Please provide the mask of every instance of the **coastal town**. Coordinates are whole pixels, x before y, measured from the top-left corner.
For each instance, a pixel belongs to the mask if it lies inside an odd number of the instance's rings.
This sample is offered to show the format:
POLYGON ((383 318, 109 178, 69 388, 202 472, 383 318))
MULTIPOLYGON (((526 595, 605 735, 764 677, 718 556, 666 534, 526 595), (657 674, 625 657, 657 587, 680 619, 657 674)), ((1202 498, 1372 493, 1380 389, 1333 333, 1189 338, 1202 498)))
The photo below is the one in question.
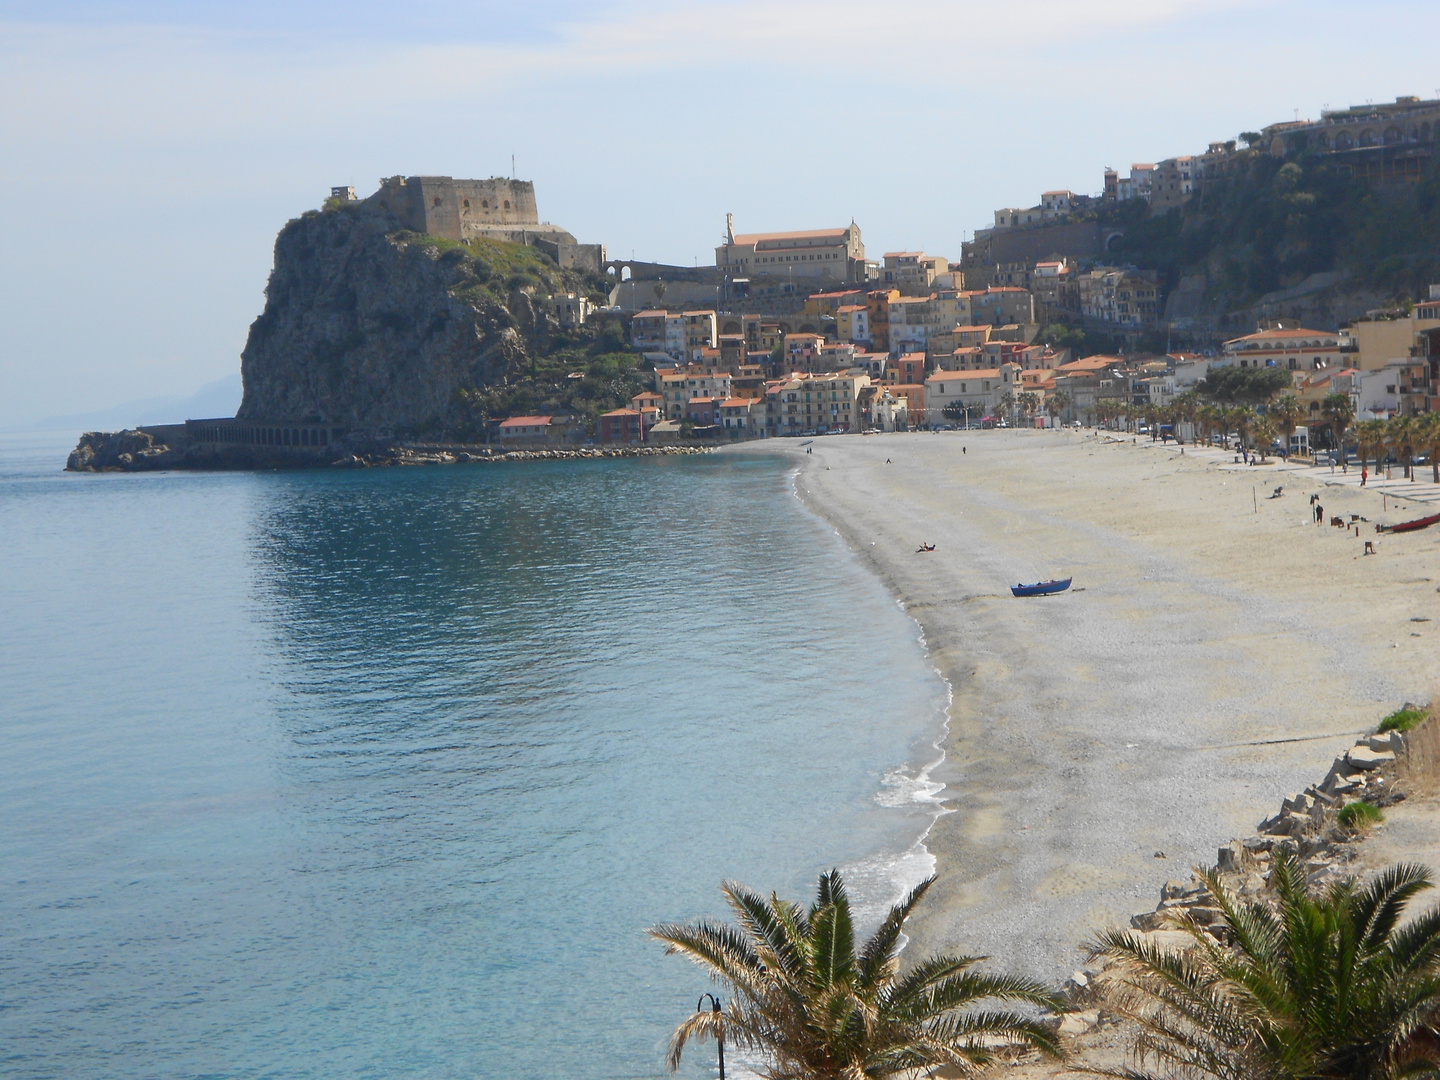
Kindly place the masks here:
POLYGON ((1326 111, 1319 120, 1278 123, 1191 154, 1104 172, 1095 195, 1050 189, 1033 206, 997 208, 991 225, 975 232, 956 261, 924 251, 894 251, 869 259, 857 224, 830 229, 738 234, 729 218, 712 267, 687 268, 598 257, 614 284, 604 306, 573 294, 549 298, 557 324, 571 326, 596 318, 618 318, 653 383, 621 406, 591 418, 554 414, 496 418, 492 435, 505 445, 663 445, 791 436, 1086 423, 1164 429, 1193 439, 1200 408, 1286 399, 1288 415, 1257 450, 1307 454, 1313 441, 1332 448, 1337 408, 1355 423, 1411 417, 1440 410, 1440 287, 1341 319, 1314 297, 1336 287, 1335 274, 1313 274, 1261 298, 1248 312, 1249 326, 1204 310, 1205 282, 1183 277, 1167 285, 1160 274, 1115 257, 1125 230, 1106 223, 1122 210, 1132 220, 1160 218, 1218 190, 1256 155, 1282 160, 1302 148, 1322 165, 1363 184, 1404 185, 1418 180, 1440 134, 1440 101, 1401 96, 1393 103, 1326 111), (1225 368, 1285 373, 1263 395, 1241 401, 1206 392, 1225 368))

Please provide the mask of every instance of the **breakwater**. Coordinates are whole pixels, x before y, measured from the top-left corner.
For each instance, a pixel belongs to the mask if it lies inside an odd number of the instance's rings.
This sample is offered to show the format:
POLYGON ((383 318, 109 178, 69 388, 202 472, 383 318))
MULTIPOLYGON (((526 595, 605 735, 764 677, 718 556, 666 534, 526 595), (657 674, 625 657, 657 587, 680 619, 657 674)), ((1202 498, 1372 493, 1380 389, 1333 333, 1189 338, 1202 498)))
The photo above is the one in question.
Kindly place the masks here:
POLYGON ((66 462, 68 472, 142 472, 168 470, 211 471, 374 467, 565 460, 580 460, 700 454, 710 452, 714 447, 694 445, 508 448, 491 444, 424 443, 349 436, 335 442, 268 445, 195 440, 187 435, 183 425, 163 428, 143 428, 114 432, 89 432, 82 435, 66 462))

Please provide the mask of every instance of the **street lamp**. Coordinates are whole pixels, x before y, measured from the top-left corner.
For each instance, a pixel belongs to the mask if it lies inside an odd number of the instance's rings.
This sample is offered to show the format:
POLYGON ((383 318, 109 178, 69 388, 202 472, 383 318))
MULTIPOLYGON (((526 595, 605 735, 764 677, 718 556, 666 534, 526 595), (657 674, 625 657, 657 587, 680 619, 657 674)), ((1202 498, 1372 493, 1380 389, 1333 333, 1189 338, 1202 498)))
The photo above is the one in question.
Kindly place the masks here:
POLYGON ((713 993, 705 992, 697 1002, 697 1012, 701 1011, 705 999, 709 998, 712 1003, 712 1013, 715 1024, 715 1035, 717 1043, 718 1053, 719 1080, 724 1080, 725 1074, 723 1039, 723 1033, 722 1010, 720 1001, 713 993))

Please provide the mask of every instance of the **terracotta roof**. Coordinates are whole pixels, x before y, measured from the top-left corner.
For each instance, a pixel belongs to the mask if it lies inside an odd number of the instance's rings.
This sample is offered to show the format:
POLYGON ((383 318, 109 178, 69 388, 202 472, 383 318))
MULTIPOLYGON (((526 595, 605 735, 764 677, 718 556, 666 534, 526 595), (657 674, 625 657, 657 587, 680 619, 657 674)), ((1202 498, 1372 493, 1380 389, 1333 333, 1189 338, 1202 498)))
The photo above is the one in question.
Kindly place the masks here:
POLYGON ((1122 358, 1111 356, 1096 355, 1075 360, 1059 366, 1056 370, 1061 373, 1071 373, 1100 370, 1123 362, 1122 358))
POLYGON ((636 312, 631 318, 662 317, 668 315, 667 311, 656 309, 652 309, 636 312))
POLYGON ((931 374, 926 380, 927 386, 930 382, 939 380, 960 381, 968 381, 987 378, 997 379, 1001 377, 1001 370, 994 368, 965 371, 937 371, 931 374))
POLYGON ((634 416, 638 417, 640 414, 638 410, 625 408, 620 408, 601 414, 601 418, 623 416, 634 416))
POLYGON ((521 416, 506 419, 499 425, 501 429, 512 427, 531 426, 541 426, 548 425, 551 421, 551 416, 521 416))

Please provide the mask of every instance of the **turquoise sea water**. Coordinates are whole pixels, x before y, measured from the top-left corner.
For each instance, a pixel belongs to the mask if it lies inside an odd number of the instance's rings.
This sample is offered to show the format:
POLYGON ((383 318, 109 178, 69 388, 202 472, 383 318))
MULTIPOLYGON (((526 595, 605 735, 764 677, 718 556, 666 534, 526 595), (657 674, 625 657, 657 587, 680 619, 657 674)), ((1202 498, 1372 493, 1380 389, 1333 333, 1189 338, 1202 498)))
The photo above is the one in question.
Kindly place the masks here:
MULTIPOLYGON (((642 935, 653 922, 724 915, 715 887, 723 876, 807 897, 819 870, 846 867, 872 910, 928 869, 916 840, 931 819, 921 775, 943 722, 944 686, 926 664, 913 625, 827 528, 795 500, 786 466, 775 458, 738 456, 327 473, 72 476, 59 472, 70 437, 5 436, 0 447, 0 1073, 8 1077, 376 1077, 581 1078, 660 1077, 667 1033, 709 985, 642 935)), ((713 1072, 707 1047, 684 1074, 713 1072)))

